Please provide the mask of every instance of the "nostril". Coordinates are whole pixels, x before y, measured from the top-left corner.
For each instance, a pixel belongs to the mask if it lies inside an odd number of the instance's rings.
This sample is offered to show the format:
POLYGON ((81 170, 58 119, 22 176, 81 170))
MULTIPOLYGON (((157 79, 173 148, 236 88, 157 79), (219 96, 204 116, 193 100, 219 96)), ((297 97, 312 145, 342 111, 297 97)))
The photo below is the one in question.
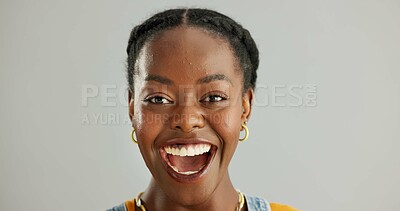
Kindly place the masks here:
POLYGON ((180 126, 179 125, 175 126, 176 131, 177 130, 181 130, 183 132, 187 133, 192 131, 197 128, 200 128, 197 126, 180 126))
POLYGON ((169 118, 171 129, 178 129, 183 131, 184 132, 189 132, 196 128, 201 128, 204 126, 205 118, 203 114, 198 110, 190 110, 189 107, 178 107, 182 109, 180 109, 171 114, 169 118))

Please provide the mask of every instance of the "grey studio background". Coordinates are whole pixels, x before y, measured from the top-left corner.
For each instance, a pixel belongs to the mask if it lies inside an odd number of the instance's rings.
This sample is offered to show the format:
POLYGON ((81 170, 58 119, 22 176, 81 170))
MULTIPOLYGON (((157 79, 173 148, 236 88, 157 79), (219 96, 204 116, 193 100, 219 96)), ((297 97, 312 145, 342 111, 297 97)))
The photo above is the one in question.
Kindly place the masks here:
POLYGON ((8 1, 2 0, 0 4, 0 86, 1 98, 0 121, 0 210, 104 210, 134 197, 147 186, 150 176, 136 145, 131 142, 129 136, 131 130, 126 104, 125 51, 130 29, 157 11, 178 6, 197 6, 215 9, 231 16, 250 30, 259 46, 261 54, 256 102, 249 125, 251 133, 248 141, 240 144, 230 167, 230 172, 236 187, 246 193, 263 196, 272 202, 279 202, 292 205, 302 210, 313 211, 360 210, 398 210, 400 191, 400 85, 400 2, 396 0, 334 1, 285 1, 96 1, 92 0, 76 1, 8 1))

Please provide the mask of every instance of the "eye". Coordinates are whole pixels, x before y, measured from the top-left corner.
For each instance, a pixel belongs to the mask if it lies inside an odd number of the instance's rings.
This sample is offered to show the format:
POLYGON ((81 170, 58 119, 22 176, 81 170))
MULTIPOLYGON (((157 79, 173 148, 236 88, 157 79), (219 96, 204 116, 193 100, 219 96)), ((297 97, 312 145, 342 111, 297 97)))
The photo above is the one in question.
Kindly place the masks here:
POLYGON ((172 103, 172 102, 164 97, 160 96, 155 96, 147 98, 143 101, 146 102, 154 104, 168 104, 172 103))
POLYGON ((219 102, 227 99, 227 98, 220 95, 212 94, 214 95, 210 95, 206 97, 201 101, 205 102, 219 102))

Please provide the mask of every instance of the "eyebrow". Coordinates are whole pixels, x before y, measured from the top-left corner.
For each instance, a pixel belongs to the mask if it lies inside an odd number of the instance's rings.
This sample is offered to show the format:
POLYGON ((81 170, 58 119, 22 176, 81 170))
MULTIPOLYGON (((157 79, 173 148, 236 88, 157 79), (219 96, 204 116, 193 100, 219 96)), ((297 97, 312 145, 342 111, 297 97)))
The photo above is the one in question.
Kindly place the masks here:
POLYGON ((163 84, 170 85, 174 84, 173 81, 165 77, 158 75, 148 75, 147 77, 146 75, 145 81, 155 81, 163 84))
MULTIPOLYGON (((222 74, 212 74, 210 75, 209 75, 197 80, 197 83, 200 84, 210 83, 211 82, 221 80, 226 81, 232 84, 232 82, 226 75, 222 74)), ((174 84, 174 82, 170 79, 163 76, 157 75, 148 75, 147 77, 146 75, 145 81, 155 81, 163 84, 170 85, 174 84)))
POLYGON ((209 75, 198 80, 197 79, 197 83, 202 83, 200 84, 208 83, 219 80, 223 80, 228 82, 232 84, 231 80, 225 75, 223 74, 211 74, 213 75, 209 75))

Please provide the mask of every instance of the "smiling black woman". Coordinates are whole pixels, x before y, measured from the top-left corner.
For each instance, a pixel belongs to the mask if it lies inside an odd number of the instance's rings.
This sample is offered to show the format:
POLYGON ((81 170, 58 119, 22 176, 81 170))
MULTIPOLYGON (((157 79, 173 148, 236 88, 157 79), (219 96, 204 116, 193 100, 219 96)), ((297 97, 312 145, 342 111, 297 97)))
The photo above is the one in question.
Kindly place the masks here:
POLYGON ((259 60, 257 47, 249 32, 229 17, 211 10, 192 8, 167 10, 153 16, 132 30, 127 49, 128 57, 129 113, 133 128, 131 135, 132 140, 137 143, 145 163, 152 175, 151 181, 147 189, 136 198, 113 208, 110 210, 175 210, 257 210, 290 211, 295 209, 288 206, 272 203, 260 197, 255 197, 241 193, 232 184, 228 171, 229 164, 239 142, 247 139, 249 130, 246 125, 251 113, 259 60), (246 136, 241 138, 239 133, 245 129, 246 136))

